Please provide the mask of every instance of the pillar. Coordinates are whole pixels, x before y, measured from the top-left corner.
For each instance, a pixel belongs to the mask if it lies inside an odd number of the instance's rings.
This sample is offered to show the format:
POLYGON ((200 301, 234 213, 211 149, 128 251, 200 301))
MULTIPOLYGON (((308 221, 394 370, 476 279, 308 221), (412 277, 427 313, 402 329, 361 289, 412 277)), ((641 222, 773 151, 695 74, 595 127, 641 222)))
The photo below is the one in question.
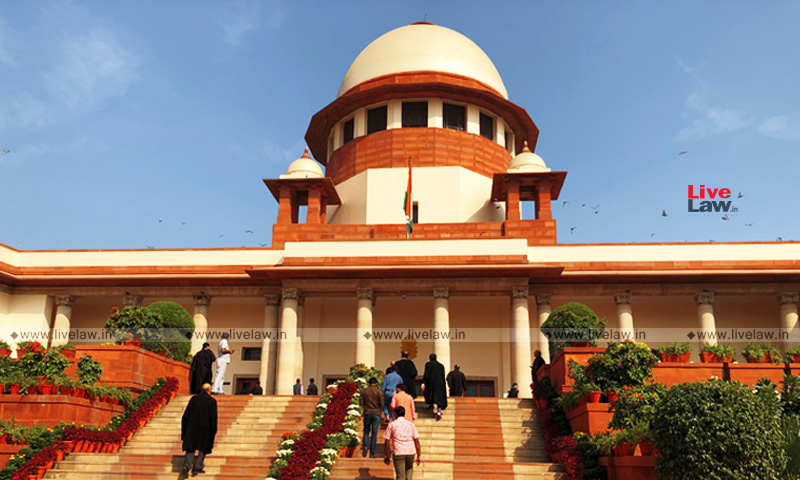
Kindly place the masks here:
MULTIPOLYGON (((715 321, 713 309, 714 293, 706 291, 696 293, 695 298, 697 306, 697 311, 700 329, 706 332, 716 332, 715 321)), ((706 339, 701 339, 701 344, 706 343, 713 345, 717 344, 716 338, 712 335, 706 335, 706 339)))
POLYGON ((141 306, 143 301, 143 295, 132 294, 125 291, 123 298, 123 306, 141 306))
POLYGON ((267 334, 262 341, 261 359, 259 377, 261 384, 265 394, 270 395, 275 394, 275 381, 277 357, 277 347, 279 340, 275 335, 278 334, 280 295, 276 294, 267 294, 265 298, 264 329, 267 334), (267 338, 270 334, 275 338, 267 338))
POLYGON ((547 293, 537 293, 536 295, 538 322, 538 345, 537 349, 541 352, 541 356, 546 363, 550 363, 549 346, 548 339, 541 331, 542 326, 549 316, 552 310, 550 302, 551 294, 547 293))
POLYGON ((208 312, 212 297, 204 294, 193 295, 195 307, 194 308, 193 318, 195 326, 195 333, 192 338, 191 343, 191 353, 194 354, 198 353, 202 348, 202 344, 208 341, 207 337, 208 323, 208 312))
POLYGON ((617 311, 617 327, 621 336, 620 339, 630 339, 631 341, 635 341, 635 332, 631 307, 632 293, 628 291, 615 294, 614 299, 617 311))
POLYGON ((279 206, 277 222, 279 224, 288 224, 292 223, 292 209, 291 188, 287 185, 281 185, 279 191, 279 206))
POLYGON ((531 398, 532 394, 529 385, 533 382, 530 375, 532 362, 530 331, 530 324, 528 304, 528 285, 512 287, 511 350, 511 373, 512 381, 519 384, 520 397, 531 398))
POLYGON ((51 347, 69 343, 69 334, 71 322, 72 309, 76 297, 68 295, 55 296, 56 312, 55 318, 53 324, 53 334, 51 342, 51 347))
POLYGON ((298 315, 298 308, 299 290, 295 288, 283 288, 281 296, 282 306, 281 306, 280 329, 285 338, 282 336, 278 344, 278 359, 276 371, 275 388, 276 394, 283 395, 291 395, 295 381, 296 342, 298 315))
POLYGON ((374 293, 372 288, 358 288, 357 293, 358 299, 356 325, 356 342, 355 363, 375 367, 375 346, 372 340, 373 318, 374 293))
POLYGON ((536 189, 535 216, 536 220, 548 220, 552 219, 551 200, 551 186, 549 182, 541 182, 536 189))
POLYGON ((305 224, 320 224, 321 216, 321 190, 319 186, 315 185, 309 188, 308 193, 308 204, 305 224))
POLYGON ((513 221, 520 220, 521 218, 520 206, 519 183, 513 179, 509 179, 507 186, 506 215, 506 220, 513 221))
POLYGON ((295 363, 295 377, 301 379, 302 383, 306 384, 306 380, 303 375, 304 373, 304 346, 303 342, 304 336, 305 314, 305 305, 304 307, 305 295, 300 294, 297 301, 297 331, 295 348, 296 352, 295 363))
POLYGON ((320 201, 320 221, 319 223, 323 225, 327 224, 327 214, 328 198, 326 195, 322 195, 320 201))
POLYGON ((785 332, 789 335, 782 341, 787 348, 796 345, 800 342, 800 332, 798 332, 798 309, 797 305, 800 295, 798 292, 783 292, 779 294, 781 329, 781 333, 785 332))
MULTIPOLYGON (((449 323, 449 288, 445 286, 441 287, 436 287, 433 289, 434 301, 434 330, 438 332, 449 332, 450 328, 449 323)), ((451 371, 450 356, 450 347, 449 338, 434 338, 434 352, 437 356, 438 361, 443 364, 446 372, 451 371)))

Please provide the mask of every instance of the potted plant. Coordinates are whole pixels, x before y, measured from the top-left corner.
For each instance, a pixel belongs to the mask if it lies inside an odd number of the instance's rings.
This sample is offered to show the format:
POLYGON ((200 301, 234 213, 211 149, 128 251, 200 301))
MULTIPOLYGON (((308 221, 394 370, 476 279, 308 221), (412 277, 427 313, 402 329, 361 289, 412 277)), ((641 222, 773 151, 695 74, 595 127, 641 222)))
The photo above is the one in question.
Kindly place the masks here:
POLYGON ((95 384, 103 375, 103 369, 102 364, 94 360, 90 355, 86 355, 79 360, 76 375, 81 386, 90 386, 95 384))
POLYGON ((627 433, 627 440, 635 449, 638 448, 642 456, 653 456, 655 441, 648 422, 643 420, 635 421, 626 431, 627 433))
POLYGON ((605 432, 598 433, 594 436, 593 441, 597 447, 598 452, 600 456, 611 456, 613 452, 613 448, 615 444, 615 434, 607 431, 605 432))
POLYGON ((10 356, 12 351, 10 346, 7 342, 0 340, 0 357, 8 357, 10 356))
POLYGON ((587 382, 581 386, 581 391, 589 403, 599 403, 602 396, 602 391, 596 383, 592 382, 587 382))
POLYGON ((798 345, 788 349, 785 353, 786 359, 792 363, 800 363, 800 345, 798 345))
POLYGON ((583 346, 596 346, 598 338, 602 335, 606 325, 606 319, 596 315, 594 311, 585 305, 574 302, 570 302, 553 310, 541 327, 543 333, 549 337, 550 353, 553 359, 568 344, 579 343, 583 346))
POLYGON ((755 344, 751 341, 742 351, 742 355, 748 363, 778 363, 782 362, 782 357, 780 351, 770 343, 755 344))
POLYGON ((18 395, 20 392, 20 382, 23 382, 24 376, 19 372, 14 372, 4 379, 6 386, 8 384, 9 394, 14 395, 18 395))
POLYGON ((76 382, 72 380, 65 376, 57 378, 54 382, 55 386, 59 389, 60 394, 68 396, 72 394, 76 384, 76 382))
POLYGON ((630 441, 630 434, 628 429, 617 432, 614 436, 614 443, 613 450, 614 456, 621 457, 628 456, 632 456, 634 453, 634 445, 630 441))
POLYGON ((35 378, 23 375, 20 375, 19 379, 17 380, 17 384, 19 388, 19 393, 23 395, 27 395, 36 393, 36 389, 40 382, 39 378, 35 378))
POLYGON ((706 363, 730 363, 735 355, 735 350, 732 345, 723 343, 714 345, 707 343, 705 343, 701 351, 700 356, 701 362, 706 363))
POLYGON ((691 345, 687 342, 673 342, 675 343, 662 345, 658 349, 659 360, 666 363, 686 363, 690 361, 691 351, 691 345))
MULTIPOLYGON (((105 324, 105 328, 110 330, 119 343, 132 345, 140 347, 142 340, 148 333, 156 331, 162 327, 162 322, 160 317, 157 313, 153 313, 142 306, 127 306, 120 310, 116 307, 113 308, 105 324)), ((148 336, 148 341, 152 341, 148 336)))

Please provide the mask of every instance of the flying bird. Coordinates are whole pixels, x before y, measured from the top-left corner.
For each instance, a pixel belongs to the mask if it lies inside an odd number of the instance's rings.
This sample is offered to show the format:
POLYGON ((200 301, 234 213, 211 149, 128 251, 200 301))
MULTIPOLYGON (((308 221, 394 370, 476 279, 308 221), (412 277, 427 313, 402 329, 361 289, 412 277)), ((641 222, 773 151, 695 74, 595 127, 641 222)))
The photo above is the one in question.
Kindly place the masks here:
POLYGON ((597 215, 599 212, 600 211, 594 211, 594 215, 597 215))
POLYGON ((563 201, 562 203, 562 207, 563 209, 566 205, 566 204, 570 203, 567 201, 563 201))
POLYGON ((258 243, 259 246, 263 247, 267 247, 268 244, 266 243, 258 243))
POLYGON ((754 224, 752 223, 745 223, 744 225, 747 227, 750 227, 754 224))
POLYGON ((594 210, 598 210, 596 209, 599 208, 600 204, 599 204, 595 206, 591 206, 590 208, 594 210))
POLYGON ((651 234, 651 238, 652 238, 657 234, 653 233, 651 234))
POLYGON ((663 217, 667 217, 668 215, 665 210, 662 210, 662 212, 661 216, 663 217))
POLYGON ((153 246, 149 246, 149 245, 145 247, 148 249, 152 249, 156 248, 153 246))
POLYGON ((576 227, 571 227, 570 230, 570 234, 573 234, 573 231, 578 228, 576 227))
POLYGON ((688 153, 688 151, 683 151, 679 152, 678 156, 684 155, 688 153))
POLYGON ((10 151, 10 150, 6 148, 5 150, 4 148, 2 154, 4 155, 11 152, 10 151))
POLYGON ((186 222, 181 222, 181 223, 184 227, 186 224, 186 222))
POLYGON ((220 234, 218 238, 222 238, 225 236, 221 234, 221 236, 220 234))
POLYGON ((245 233, 248 234, 248 233, 250 234, 255 233, 251 230, 246 230, 245 233))
POLYGON ((777 241, 782 241, 782 237, 777 237, 777 241))
POLYGON ((729 221, 729 217, 727 215, 727 214, 723 216, 722 219, 723 220, 727 221, 728 219, 729 221))
POLYGON ((740 192, 739 191, 737 198, 742 198, 744 195, 740 192))
POLYGON ((583 207, 585 210, 586 205, 584 202, 582 205, 582 209, 583 207))
POLYGON ((163 221, 164 220, 160 219, 159 218, 158 223, 162 223, 163 221))

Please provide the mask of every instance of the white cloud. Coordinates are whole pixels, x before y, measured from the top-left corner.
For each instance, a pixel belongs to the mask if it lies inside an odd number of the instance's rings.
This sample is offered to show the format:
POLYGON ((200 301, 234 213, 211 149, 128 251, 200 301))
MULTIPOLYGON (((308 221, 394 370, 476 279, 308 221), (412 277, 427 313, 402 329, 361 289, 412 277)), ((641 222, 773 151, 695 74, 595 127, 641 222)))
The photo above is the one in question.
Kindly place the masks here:
POLYGON ((11 96, 0 98, 3 107, 0 111, 0 128, 40 128, 46 126, 49 122, 50 116, 44 104, 36 97, 26 92, 11 96))
POLYGON ((284 16, 282 12, 276 10, 265 14, 262 10, 262 4, 255 1, 242 1, 231 5, 232 12, 227 12, 221 15, 219 22, 223 30, 225 42, 233 46, 237 46, 248 36, 256 34, 266 28, 271 29, 278 28, 283 22, 284 16))
POLYGON ((97 28, 85 35, 68 36, 62 40, 53 71, 45 76, 45 83, 51 92, 62 99, 69 107, 91 106, 108 98, 124 94, 130 86, 138 79, 137 70, 142 63, 139 57, 120 43, 111 32, 97 28))
POLYGON ((679 62, 681 69, 697 83, 696 87, 688 96, 685 103, 686 108, 683 116, 689 120, 689 124, 678 132, 674 139, 678 141, 689 141, 712 137, 750 127, 754 122, 744 110, 730 108, 721 104, 729 103, 698 74, 699 67, 688 67, 679 62))
POLYGON ((786 140, 796 141, 800 141, 800 117, 796 116, 780 115, 768 118, 762 122, 758 128, 759 133, 768 137, 786 140))
POLYGON ((0 63, 6 64, 8 66, 12 67, 16 67, 16 62, 13 56, 9 50, 8 29, 3 19, 0 17, 0 63))

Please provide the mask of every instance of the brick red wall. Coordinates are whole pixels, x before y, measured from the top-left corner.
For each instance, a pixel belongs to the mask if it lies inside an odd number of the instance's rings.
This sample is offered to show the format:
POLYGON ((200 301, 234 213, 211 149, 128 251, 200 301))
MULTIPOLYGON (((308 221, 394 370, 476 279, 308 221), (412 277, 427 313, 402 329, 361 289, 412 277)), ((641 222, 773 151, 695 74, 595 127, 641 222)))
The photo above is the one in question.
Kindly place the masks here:
POLYGON ((17 421, 25 425, 42 424, 49 426, 53 426, 63 422, 73 422, 78 425, 97 426, 104 426, 116 415, 124 411, 124 407, 119 405, 113 406, 107 402, 93 401, 62 395, 1 395, 0 400, 0 418, 11 419, 13 415, 17 421))
POLYGON ((461 166, 492 179, 493 174, 505 172, 511 159, 510 153, 503 147, 493 141, 476 134, 441 128, 420 127, 392 129, 374 133, 354 139, 338 149, 331 156, 326 167, 326 176, 330 177, 335 185, 371 168, 398 168, 407 167, 408 157, 413 156, 413 166, 461 166))

